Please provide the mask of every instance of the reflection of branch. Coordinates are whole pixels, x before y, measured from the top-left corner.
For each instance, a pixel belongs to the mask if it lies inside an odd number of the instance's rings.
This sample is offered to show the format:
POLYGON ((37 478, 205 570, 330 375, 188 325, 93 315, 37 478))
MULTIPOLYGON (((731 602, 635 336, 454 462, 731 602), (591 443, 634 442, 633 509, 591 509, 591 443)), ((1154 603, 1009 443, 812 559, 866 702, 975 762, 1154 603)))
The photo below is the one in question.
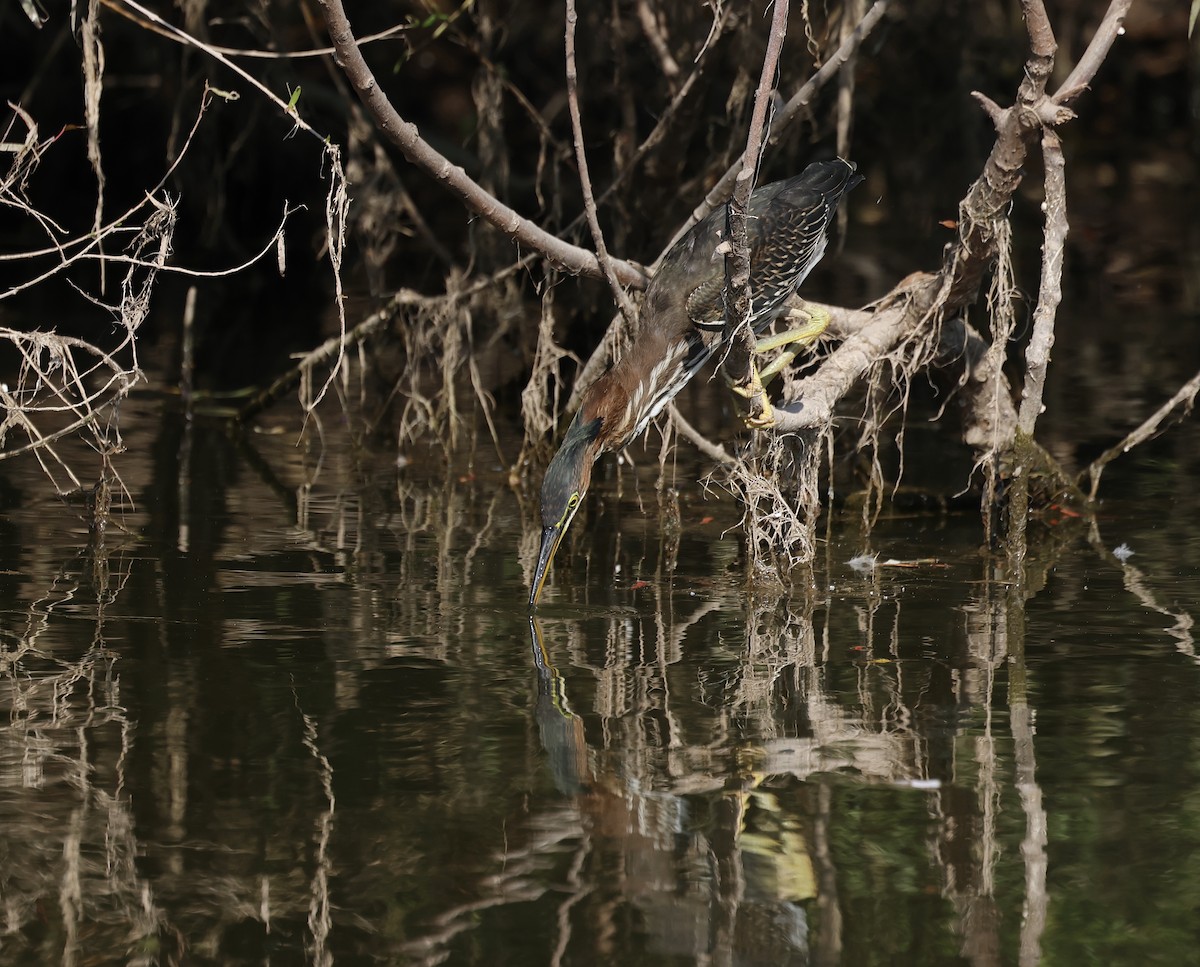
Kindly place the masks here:
POLYGON ((1143 572, 1106 548, 1099 531, 1098 521, 1093 515, 1090 525, 1088 539, 1094 550, 1104 559, 1120 567, 1125 588, 1138 599, 1145 608, 1174 620, 1174 625, 1164 630, 1177 641, 1176 647, 1179 652, 1195 661, 1199 660, 1192 631, 1194 620, 1186 610, 1172 611, 1158 602, 1154 594, 1147 586, 1143 572))
POLYGON ((313 719, 300 709, 297 697, 297 707, 303 723, 303 744, 317 762, 320 770, 321 784, 327 806, 320 816, 318 824, 316 867, 312 881, 308 925, 312 940, 311 952, 314 964, 320 967, 331 967, 334 959, 327 945, 332 923, 328 880, 331 869, 329 850, 336 805, 333 787, 333 768, 327 757, 319 748, 317 726, 313 719))
POLYGON ((820 925, 816 940, 813 963, 818 967, 834 967, 843 963, 843 918, 838 896, 838 871, 831 844, 832 791, 829 781, 816 782, 816 805, 811 817, 812 859, 818 887, 816 901, 820 925))
MULTIPOLYGON (((1027 692, 1012 696, 1010 703, 1010 718, 1016 774, 1016 784, 1026 821, 1026 830, 1020 848, 1025 867, 1024 916, 1021 923, 1019 963, 1022 967, 1036 967, 1041 961, 1041 938, 1045 929, 1048 909, 1047 868, 1048 819, 1040 786, 1036 779, 1036 759, 1034 739, 1034 710, 1029 707, 1027 692)), ((1020 651, 1020 662, 1024 662, 1024 647, 1020 651)))
POLYGON ((480 877, 474 884, 460 883, 460 892, 470 895, 473 887, 478 897, 441 911, 433 920, 427 933, 412 937, 403 944, 400 951, 409 963, 431 966, 445 962, 447 945, 461 932, 479 929, 479 913, 492 908, 531 903, 542 897, 551 889, 548 871, 566 849, 564 843, 583 837, 578 810, 572 806, 564 805, 557 808, 542 811, 528 821, 529 843, 521 847, 507 845, 493 856, 490 868, 496 870, 480 877))

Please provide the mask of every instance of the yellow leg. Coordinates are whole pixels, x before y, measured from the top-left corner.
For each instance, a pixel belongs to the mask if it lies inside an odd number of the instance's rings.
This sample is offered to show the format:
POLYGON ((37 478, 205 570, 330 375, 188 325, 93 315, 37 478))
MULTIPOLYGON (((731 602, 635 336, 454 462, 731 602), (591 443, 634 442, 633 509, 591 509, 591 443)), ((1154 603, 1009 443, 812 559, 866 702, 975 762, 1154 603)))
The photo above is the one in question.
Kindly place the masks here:
POLYGON ((765 393, 765 385, 792 362, 803 348, 817 339, 826 329, 831 318, 825 310, 808 307, 802 309, 792 309, 788 311, 788 320, 805 319, 803 324, 780 333, 758 340, 755 347, 756 353, 764 353, 787 347, 766 366, 759 370, 752 360, 749 384, 740 387, 729 384, 734 393, 746 399, 750 405, 750 412, 742 418, 750 429, 767 429, 775 425, 773 410, 765 393))
POLYGON ((808 307, 804 309, 793 309, 788 312, 789 321, 800 318, 806 320, 804 324, 780 333, 758 340, 755 349, 757 353, 764 353, 787 346, 791 347, 781 353, 767 366, 759 370, 759 377, 764 386, 776 375, 792 363, 800 350, 817 339, 826 329, 830 321, 829 313, 822 309, 808 307))

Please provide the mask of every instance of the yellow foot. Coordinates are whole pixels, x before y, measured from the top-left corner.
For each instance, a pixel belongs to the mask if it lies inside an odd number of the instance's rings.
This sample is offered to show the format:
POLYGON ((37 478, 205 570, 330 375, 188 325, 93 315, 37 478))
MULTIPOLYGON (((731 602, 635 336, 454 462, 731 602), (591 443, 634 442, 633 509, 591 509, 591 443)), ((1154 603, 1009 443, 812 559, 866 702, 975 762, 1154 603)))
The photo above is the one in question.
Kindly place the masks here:
POLYGON ((756 413, 751 412, 744 415, 743 420, 748 429, 765 430, 775 427, 775 419, 772 405, 764 394, 762 398, 760 410, 756 413))
POLYGON ((738 408, 747 427, 753 429, 768 429, 775 424, 773 409, 766 394, 761 376, 755 364, 751 360, 749 380, 744 384, 737 384, 727 379, 727 383, 734 394, 744 400, 744 405, 739 405, 738 408))
POLYGON ((751 361, 750 379, 744 384, 737 385, 727 380, 732 391, 747 402, 745 406, 739 406, 745 425, 751 429, 763 430, 772 428, 775 424, 773 409, 765 392, 766 384, 792 363, 802 349, 816 340, 827 329, 830 319, 827 311, 813 307, 790 309, 787 314, 789 321, 804 320, 803 324, 756 341, 755 353, 765 353, 785 347, 768 365, 760 369, 751 361))

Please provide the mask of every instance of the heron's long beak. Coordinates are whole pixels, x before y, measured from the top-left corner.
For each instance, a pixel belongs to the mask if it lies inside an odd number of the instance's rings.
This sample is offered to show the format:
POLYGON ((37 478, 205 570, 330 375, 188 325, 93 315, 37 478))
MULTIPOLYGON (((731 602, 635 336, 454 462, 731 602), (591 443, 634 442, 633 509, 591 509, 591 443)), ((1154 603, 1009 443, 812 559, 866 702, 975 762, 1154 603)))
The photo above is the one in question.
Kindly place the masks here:
POLYGON ((592 464, 597 454, 601 419, 597 417, 583 422, 581 409, 572 421, 562 445, 548 466, 542 485, 541 502, 544 524, 536 569, 532 583, 529 604, 531 609, 536 606, 555 553, 580 506, 587 490, 592 464), (545 521, 552 519, 547 512, 560 514, 556 523, 547 525, 545 521))
POLYGON ((529 603, 531 609, 536 607, 554 556, 569 523, 569 518, 560 523, 543 528, 537 564, 531 588, 529 603))

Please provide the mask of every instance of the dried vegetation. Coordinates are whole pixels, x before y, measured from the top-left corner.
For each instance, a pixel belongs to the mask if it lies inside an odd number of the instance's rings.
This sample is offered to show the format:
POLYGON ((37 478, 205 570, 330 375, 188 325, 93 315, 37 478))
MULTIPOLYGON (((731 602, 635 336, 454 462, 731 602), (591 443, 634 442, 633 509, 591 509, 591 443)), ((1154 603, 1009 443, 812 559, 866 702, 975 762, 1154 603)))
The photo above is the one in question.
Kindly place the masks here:
MULTIPOLYGON (((357 435, 390 435, 402 449, 433 439, 448 453, 493 446, 518 487, 536 475, 563 417, 634 332, 637 292, 669 238, 766 172, 787 173, 821 150, 856 156, 877 193, 889 159, 864 157, 854 144, 856 78, 877 69, 895 24, 920 14, 894 9, 891 0, 814 8, 775 3, 770 13, 729 3, 566 7, 565 73, 562 23, 491 2, 415 7, 398 23, 377 23, 378 11, 356 10, 358 39, 339 0, 301 7, 302 18, 264 9, 219 21, 203 2, 188 5, 179 21, 134 0, 92 0, 74 26, 80 45, 87 160, 94 179, 91 225, 67 229, 29 199, 28 185, 57 137, 43 137, 30 110, 14 102, 4 145, 11 157, 0 198, 42 245, 10 254, 5 300, 62 277, 113 324, 113 339, 90 341, 53 331, 0 331, 16 362, 14 382, 5 385, 0 460, 32 453, 59 492, 115 482, 119 402, 142 377, 137 340, 160 272, 191 274, 197 287, 213 276, 261 268, 273 251, 280 274, 299 260, 284 244, 296 199, 257 254, 217 272, 185 268, 171 258, 180 202, 170 190, 197 137, 216 125, 209 115, 251 100, 302 140, 323 208, 318 251, 337 319, 335 332, 240 408, 248 422, 296 388, 309 427, 332 391, 357 435), (179 55, 200 111, 185 125, 186 90, 171 105, 171 136, 160 182, 114 219, 103 129, 108 34, 155 45, 159 65, 179 55), (81 432, 100 456, 99 471, 68 466, 55 443, 81 432), (366 288, 378 302, 368 312, 348 313, 345 292, 366 288), (620 309, 602 335, 583 322, 611 300, 620 309), (523 426, 520 453, 505 452, 498 423, 523 426), (449 146, 448 127, 470 120, 469 151, 449 146), (428 191, 435 182, 451 193, 433 210, 428 191), (258 44, 217 43, 241 33, 258 44), (576 277, 604 279, 607 291, 576 277), (474 215, 464 227, 458 204, 474 215)), ((909 389, 917 379, 937 380, 951 388, 962 439, 973 452, 986 522, 1015 507, 1006 525, 1020 548, 1030 502, 1080 494, 1071 475, 1034 442, 1061 283, 1066 222, 1064 156, 1058 136, 1119 35, 1129 2, 1116 0, 1092 23, 1074 64, 1059 64, 1053 27, 1041 0, 1023 0, 1027 52, 1008 77, 1015 90, 1010 108, 975 93, 996 131, 991 151, 963 200, 940 269, 901 280, 863 309, 832 307, 831 337, 815 358, 787 377, 776 433, 719 443, 673 412, 668 419, 715 464, 714 476, 743 501, 750 557, 765 575, 812 559, 818 510, 848 483, 836 469, 852 456, 862 469, 864 520, 873 521, 903 473, 909 389), (1019 405, 1004 369, 1018 324, 1019 288, 1013 264, 1012 206, 1034 145, 1040 145, 1045 172, 1044 256, 1019 405)), ((180 383, 191 406, 191 334, 185 325, 180 383)), ((227 176, 242 146, 236 141, 218 150, 227 176)), ((1166 412, 1190 406, 1197 388, 1188 384, 1166 412)), ((1158 430, 1166 414, 1157 414, 1128 445, 1158 430)))

